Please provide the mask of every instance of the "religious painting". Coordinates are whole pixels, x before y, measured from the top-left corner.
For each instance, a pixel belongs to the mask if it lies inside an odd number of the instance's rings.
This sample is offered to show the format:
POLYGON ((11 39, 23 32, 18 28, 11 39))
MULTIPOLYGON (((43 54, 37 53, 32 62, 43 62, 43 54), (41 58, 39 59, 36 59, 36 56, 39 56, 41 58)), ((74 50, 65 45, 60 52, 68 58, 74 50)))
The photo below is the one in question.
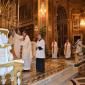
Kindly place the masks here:
POLYGON ((33 9, 31 4, 28 4, 28 3, 20 7, 20 14, 19 12, 20 16, 20 21, 22 22, 25 21, 23 22, 28 22, 32 21, 33 16, 32 9, 33 9))
POLYGON ((75 31, 79 30, 80 26, 80 18, 79 14, 74 14, 76 15, 72 15, 72 20, 73 30, 77 30, 75 31))

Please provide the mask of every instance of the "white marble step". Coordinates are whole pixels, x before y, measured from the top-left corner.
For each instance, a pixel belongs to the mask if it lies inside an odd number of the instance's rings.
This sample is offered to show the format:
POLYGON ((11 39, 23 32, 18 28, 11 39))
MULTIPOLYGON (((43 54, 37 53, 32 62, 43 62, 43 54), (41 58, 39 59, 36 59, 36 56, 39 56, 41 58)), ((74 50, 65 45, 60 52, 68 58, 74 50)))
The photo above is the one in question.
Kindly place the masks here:
MULTIPOLYGON (((72 85, 74 84, 70 81, 68 81, 62 84, 63 85, 72 85)), ((55 81, 54 81, 48 85, 57 85, 56 79, 55 81)))
MULTIPOLYGON (((73 71, 68 71, 70 72, 66 74, 60 78, 53 81, 46 85, 67 85, 66 82, 68 82, 72 77, 73 79, 73 76, 77 73, 73 71), (55 82, 54 84, 52 83, 55 82)), ((69 85, 69 84, 68 83, 68 85, 69 85)))
POLYGON ((77 74, 76 69, 75 71, 73 66, 70 66, 68 67, 62 71, 58 73, 56 73, 50 76, 49 77, 42 80, 31 85, 53 85, 54 82, 54 85, 63 85, 77 74))

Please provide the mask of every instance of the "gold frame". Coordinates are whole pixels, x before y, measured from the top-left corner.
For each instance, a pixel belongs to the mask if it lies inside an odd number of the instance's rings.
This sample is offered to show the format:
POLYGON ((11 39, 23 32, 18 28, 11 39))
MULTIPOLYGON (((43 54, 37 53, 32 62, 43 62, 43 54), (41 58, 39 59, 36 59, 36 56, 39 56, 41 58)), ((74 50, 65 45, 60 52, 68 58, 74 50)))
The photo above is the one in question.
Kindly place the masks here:
POLYGON ((78 14, 72 14, 72 24, 73 30, 77 30, 76 31, 80 30, 80 15, 78 14))

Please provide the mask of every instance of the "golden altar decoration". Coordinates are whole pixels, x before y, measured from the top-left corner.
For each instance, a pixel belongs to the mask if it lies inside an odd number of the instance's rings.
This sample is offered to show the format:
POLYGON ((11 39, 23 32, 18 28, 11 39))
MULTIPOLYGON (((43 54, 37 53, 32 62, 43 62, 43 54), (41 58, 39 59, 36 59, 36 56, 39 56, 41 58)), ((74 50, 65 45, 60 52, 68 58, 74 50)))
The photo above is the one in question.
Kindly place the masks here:
POLYGON ((0 32, 5 34, 7 37, 9 32, 8 29, 6 29, 0 28, 0 32))
POLYGON ((0 64, 0 68, 13 66, 13 70, 9 73, 2 76, 0 76, 0 85, 4 85, 2 84, 5 79, 5 84, 7 85, 9 83, 7 82, 11 77, 12 79, 9 81, 11 81, 11 85, 23 85, 21 83, 22 83, 22 65, 23 61, 21 60, 14 60, 5 64, 0 64), (10 78, 7 78, 6 77, 8 74, 10 77, 10 78), (18 83, 19 82, 20 82, 20 84, 18 83), (21 81, 19 81, 19 80, 20 80, 21 81))
POLYGON ((11 52, 10 52, 12 48, 11 46, 12 45, 8 43, 8 33, 9 33, 8 29, 6 29, 0 28, 0 85, 22 85, 22 71, 23 65, 22 67, 23 62, 22 59, 16 60, 14 60, 14 58, 11 52))

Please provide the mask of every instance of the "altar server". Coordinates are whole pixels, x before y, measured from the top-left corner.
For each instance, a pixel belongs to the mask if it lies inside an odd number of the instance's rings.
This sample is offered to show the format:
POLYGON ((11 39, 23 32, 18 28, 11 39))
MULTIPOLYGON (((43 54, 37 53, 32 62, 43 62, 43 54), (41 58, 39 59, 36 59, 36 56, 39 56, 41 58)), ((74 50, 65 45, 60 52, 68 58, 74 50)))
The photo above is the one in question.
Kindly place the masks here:
POLYGON ((30 72, 31 67, 32 55, 32 51, 31 42, 29 36, 27 35, 25 29, 22 33, 23 38, 21 42, 22 50, 22 58, 24 61, 24 63, 23 70, 28 71, 29 70, 30 72))
POLYGON ((64 54, 66 59, 69 59, 71 56, 71 42, 70 44, 69 40, 67 40, 64 46, 64 54))
POLYGON ((58 48, 57 41, 54 40, 52 43, 52 58, 57 58, 58 48))
POLYGON ((45 41, 42 39, 40 34, 38 34, 38 38, 36 46, 36 68, 37 72, 42 73, 46 72, 45 71, 45 41))

